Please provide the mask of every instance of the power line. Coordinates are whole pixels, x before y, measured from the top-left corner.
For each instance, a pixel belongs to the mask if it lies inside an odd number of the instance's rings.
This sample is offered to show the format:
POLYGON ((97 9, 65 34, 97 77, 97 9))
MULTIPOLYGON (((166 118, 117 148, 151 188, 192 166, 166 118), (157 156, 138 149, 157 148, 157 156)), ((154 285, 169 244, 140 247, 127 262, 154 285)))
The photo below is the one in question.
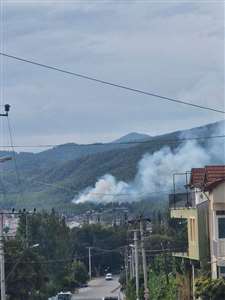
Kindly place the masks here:
MULTIPOLYGON (((171 191, 173 190, 156 190, 158 191, 154 191, 146 193, 133 193, 135 194, 129 193, 111 193, 91 192, 87 192, 88 195, 98 196, 102 196, 117 197, 129 197, 138 199, 140 198, 144 198, 152 195, 156 195, 160 194, 160 195, 164 194, 167 195, 173 192, 171 191)), ((73 187, 66 187, 62 185, 43 182, 39 180, 23 178, 22 180, 32 183, 37 183, 48 186, 64 190, 70 192, 72 192, 77 195, 83 194, 81 190, 74 189, 73 187)), ((184 192, 185 194, 185 191, 181 190, 177 190, 177 192, 184 192)), ((198 192, 198 191, 195 193, 201 193, 200 191, 198 192)))
MULTIPOLYGON (((98 196, 103 196, 120 197, 136 197, 134 198, 142 197, 150 195, 152 195, 160 193, 163 194, 161 193, 167 194, 172 192, 168 190, 167 191, 166 190, 162 191, 158 191, 150 192, 146 194, 144 193, 134 194, 134 195, 130 193, 102 193, 88 192, 89 195, 98 196)), ((31 179, 31 180, 23 178, 23 180, 29 182, 33 183, 37 183, 48 186, 55 187, 55 188, 62 189, 67 191, 72 192, 78 195, 82 193, 82 191, 81 190, 77 190, 72 187, 65 187, 59 184, 55 184, 43 182, 39 180, 31 179)))
POLYGON ((19 192, 21 196, 21 199, 23 199, 23 195, 22 184, 21 180, 18 166, 15 152, 13 141, 13 135, 11 126, 9 118, 9 116, 7 116, 7 121, 9 133, 10 141, 10 145, 12 149, 14 165, 15 167, 15 171, 18 185, 19 189, 19 192))
MULTIPOLYGON (((150 140, 139 141, 121 142, 113 142, 103 143, 83 144, 75 144, 71 143, 65 144, 49 144, 29 145, 15 145, 12 147, 17 148, 51 148, 63 146, 70 147, 94 147, 109 146, 114 145, 114 146, 118 145, 141 144, 149 144, 160 145, 166 143, 171 143, 191 141, 200 141, 217 139, 221 138, 225 138, 225 134, 221 135, 208 136, 198 137, 183 138, 173 139, 165 139, 155 140, 154 138, 150 140)), ((9 148, 12 146, 8 145, 0 145, 0 147, 5 148, 9 148)))
MULTIPOLYGON (((75 255, 72 257, 67 259, 63 258, 45 260, 37 261, 21 261, 18 263, 22 264, 26 263, 33 264, 41 264, 60 263, 64 263, 68 262, 69 263, 78 260, 87 259, 88 257, 88 255, 75 255)), ((171 253, 176 252, 181 250, 179 249, 166 249, 166 251, 162 250, 147 250, 148 253, 152 253, 147 256, 151 256, 153 257, 162 255, 160 254, 162 253, 171 253)), ((117 252, 112 250, 109 252, 102 253, 98 253, 92 254, 92 257, 97 257, 100 255, 109 255, 110 253, 117 252)), ((6 260, 6 263, 11 263, 16 261, 14 260, 8 259, 10 260, 6 260)), ((118 254, 121 254, 119 251, 118 254)), ((93 248, 92 246, 91 248, 93 248)), ((106 250, 105 248, 104 250, 106 250)))
POLYGON ((136 93, 149 96, 168 101, 185 105, 197 108, 225 114, 225 111, 219 109, 196 104, 190 102, 177 99, 165 96, 160 95, 155 93, 142 90, 123 85, 124 84, 119 84, 115 83, 89 76, 74 72, 63 69, 58 67, 45 64, 35 61, 8 54, 0 51, 0 55, 8 58, 38 66, 44 68, 52 70, 70 75, 91 81, 92 81, 105 85, 111 86, 122 89, 130 91, 136 93))

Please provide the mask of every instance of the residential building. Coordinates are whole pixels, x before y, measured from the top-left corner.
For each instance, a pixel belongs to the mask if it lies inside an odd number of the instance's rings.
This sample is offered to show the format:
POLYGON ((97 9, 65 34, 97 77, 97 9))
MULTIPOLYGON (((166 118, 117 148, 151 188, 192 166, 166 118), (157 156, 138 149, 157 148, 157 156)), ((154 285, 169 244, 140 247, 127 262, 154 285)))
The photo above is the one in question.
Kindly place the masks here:
POLYGON ((218 166, 207 166, 201 170, 197 169, 192 169, 190 184, 190 188, 195 191, 199 203, 208 203, 208 232, 210 248, 210 256, 211 274, 213 279, 220 277, 225 277, 225 166, 222 165, 218 166))
MULTIPOLYGON (((187 228, 187 239, 188 241, 186 251, 174 253, 174 256, 181 258, 188 264, 191 266, 190 284, 192 291, 192 295, 194 295, 194 281, 199 271, 211 271, 211 277, 214 279, 221 277, 225 277, 225 166, 221 165, 217 166, 206 166, 203 168, 193 168, 189 176, 190 179, 186 186, 186 192, 181 193, 177 193, 174 188, 174 193, 170 195, 170 211, 171 217, 180 220, 186 220, 187 228)), ((184 174, 187 178, 188 173, 184 174)))

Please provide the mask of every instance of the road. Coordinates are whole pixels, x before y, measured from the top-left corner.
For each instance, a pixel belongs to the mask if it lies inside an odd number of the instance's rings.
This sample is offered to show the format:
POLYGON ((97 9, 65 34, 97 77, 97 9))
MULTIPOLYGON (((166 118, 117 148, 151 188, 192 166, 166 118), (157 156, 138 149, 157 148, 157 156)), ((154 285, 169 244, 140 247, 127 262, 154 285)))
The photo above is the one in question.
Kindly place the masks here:
POLYGON ((106 281, 105 278, 98 278, 91 281, 90 281, 88 286, 89 287, 80 289, 78 294, 73 296, 73 300, 102 300, 103 297, 108 296, 119 296, 119 289, 117 289, 119 286, 118 277, 114 277, 112 281, 106 281))

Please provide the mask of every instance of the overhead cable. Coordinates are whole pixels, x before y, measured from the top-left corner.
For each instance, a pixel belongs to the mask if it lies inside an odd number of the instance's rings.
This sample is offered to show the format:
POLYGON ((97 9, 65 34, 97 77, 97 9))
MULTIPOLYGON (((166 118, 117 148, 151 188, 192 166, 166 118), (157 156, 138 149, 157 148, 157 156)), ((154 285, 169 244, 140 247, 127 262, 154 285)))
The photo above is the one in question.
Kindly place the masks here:
MULTIPOLYGON (((225 134, 220 135, 209 136, 195 137, 182 138, 172 139, 165 139, 161 138, 156 140, 157 139, 153 138, 149 140, 138 141, 118 142, 99 143, 85 144, 77 144, 73 143, 61 144, 49 144, 29 145, 14 145, 14 148, 51 148, 63 146, 70 147, 93 147, 110 146, 114 145, 114 146, 118 145, 141 144, 149 144, 160 145, 166 143, 173 143, 191 141, 200 141, 217 139, 221 138, 225 138, 225 134)), ((5 148, 9 148, 12 146, 8 145, 0 145, 0 147, 5 148)))
POLYGON ((9 116, 7 116, 7 121, 9 133, 10 142, 10 146, 12 150, 14 166, 15 166, 15 172, 17 180, 19 191, 21 198, 22 200, 23 198, 23 191, 21 179, 19 169, 17 162, 16 152, 15 152, 13 140, 13 135, 11 126, 9 118, 9 116))
POLYGON ((55 66, 49 65, 32 60, 31 60, 2 52, 0 52, 0 55, 5 57, 26 63, 34 65, 51 70, 63 73, 83 79, 96 82, 101 84, 110 86, 130 91, 135 93, 149 96, 168 101, 193 107, 204 110, 212 111, 215 112, 225 114, 225 111, 220 109, 205 106, 182 100, 169 97, 161 95, 151 92, 138 89, 130 87, 125 85, 104 80, 93 77, 86 75, 74 72, 64 69, 55 66))

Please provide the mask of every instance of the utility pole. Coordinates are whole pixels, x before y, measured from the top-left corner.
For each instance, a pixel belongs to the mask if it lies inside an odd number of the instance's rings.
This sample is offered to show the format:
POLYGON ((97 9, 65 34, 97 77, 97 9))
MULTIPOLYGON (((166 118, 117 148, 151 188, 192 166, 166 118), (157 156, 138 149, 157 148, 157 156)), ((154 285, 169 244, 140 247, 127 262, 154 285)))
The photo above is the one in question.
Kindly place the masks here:
POLYGON ((134 249, 135 248, 131 247, 131 252, 132 266, 132 278, 136 277, 135 276, 135 260, 134 249))
POLYGON ((144 244, 144 232, 143 219, 141 216, 140 221, 140 228, 141 244, 142 260, 143 266, 144 284, 144 298, 145 300, 149 300, 149 293, 148 284, 147 269, 146 254, 144 244))
POLYGON ((29 244, 28 231, 28 215, 26 211, 25 213, 25 240, 26 238, 25 242, 26 248, 29 248, 29 244))
MULTIPOLYGON (((1 300, 6 300, 6 292, 5 275, 5 265, 4 246, 3 234, 4 224, 4 214, 5 213, 1 212, 0 217, 0 273, 1 277, 0 281, 1 293, 1 300)), ((12 159, 12 157, 3 157, 1 158, 0 159, 0 163, 2 163, 8 161, 12 159)), ((7 105, 7 109, 5 105, 5 109, 6 113, 4 114, 0 114, 0 116, 8 116, 9 107, 7 105)))
POLYGON ((139 300, 139 268, 138 251, 138 243, 137 230, 134 230, 134 241, 135 257, 135 271, 136 287, 136 300, 139 300))
POLYGON ((164 260, 165 270, 166 276, 166 280, 168 286, 169 284, 169 279, 168 272, 167 261, 167 257, 164 247, 163 242, 161 242, 161 246, 163 254, 164 260))
POLYGON ((91 247, 88 247, 89 262, 89 277, 90 281, 92 277, 92 268, 91 253, 91 247))
POLYGON ((128 250, 126 246, 125 248, 124 260, 125 266, 125 271, 126 285, 128 284, 128 250))
POLYGON ((1 275, 1 300, 6 300, 6 293, 5 276, 5 264, 4 249, 3 236, 4 220, 4 216, 3 211, 0 215, 0 257, 1 275))

